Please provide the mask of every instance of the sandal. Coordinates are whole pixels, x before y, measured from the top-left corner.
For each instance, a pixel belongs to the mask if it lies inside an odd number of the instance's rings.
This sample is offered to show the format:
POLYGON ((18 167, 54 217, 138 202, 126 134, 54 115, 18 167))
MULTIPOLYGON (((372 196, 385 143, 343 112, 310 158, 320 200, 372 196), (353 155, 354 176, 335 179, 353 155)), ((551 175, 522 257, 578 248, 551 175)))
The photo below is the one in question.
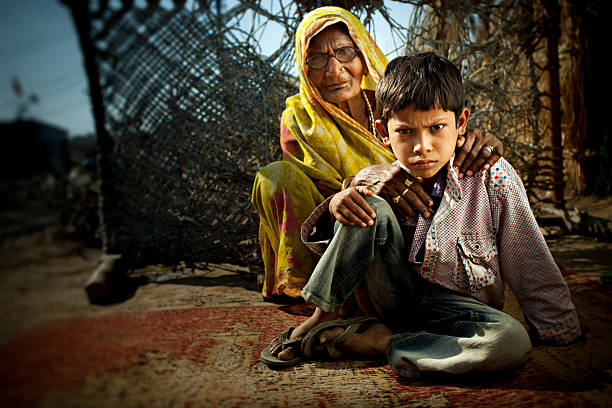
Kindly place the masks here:
MULTIPOLYGON (((302 357, 301 354, 292 359, 288 360, 283 360, 274 355, 273 356, 270 349, 271 345, 262 350, 260 356, 261 360, 270 367, 287 367, 292 366, 301 361, 302 357)), ((281 351, 294 346, 300 346, 304 337, 299 337, 294 339, 290 339, 291 334, 295 328, 290 328, 283 331, 278 337, 281 344, 281 351)))
POLYGON ((355 318, 343 320, 334 320, 325 322, 318 325, 313 328, 305 335, 301 345, 301 351, 303 355, 309 358, 320 359, 338 359, 342 357, 342 351, 337 348, 336 345, 346 341, 356 333, 365 331, 369 327, 379 321, 374 317, 368 316, 364 316, 355 318), (323 344, 318 342, 319 335, 324 331, 340 326, 346 330, 342 333, 327 343, 323 344))

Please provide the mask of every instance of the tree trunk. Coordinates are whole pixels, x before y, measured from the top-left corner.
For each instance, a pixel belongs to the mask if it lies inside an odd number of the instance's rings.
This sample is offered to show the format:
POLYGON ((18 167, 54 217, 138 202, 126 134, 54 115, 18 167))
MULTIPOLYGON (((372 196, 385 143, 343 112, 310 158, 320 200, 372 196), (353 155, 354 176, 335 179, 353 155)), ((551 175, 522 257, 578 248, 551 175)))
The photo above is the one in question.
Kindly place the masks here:
POLYGON ((583 41, 580 28, 581 24, 581 14, 579 6, 575 0, 561 0, 561 22, 560 53, 560 79, 562 96, 561 101, 563 116, 562 122, 563 146, 567 179, 567 188, 569 193, 578 194, 583 194, 586 188, 585 169, 585 142, 587 135, 587 115, 584 98, 585 78, 585 66, 583 41))
POLYGON ((77 0, 61 0, 70 9, 77 33, 83 56, 83 61, 88 80, 90 100, 91 101, 96 133, 98 170, 100 187, 99 198, 99 213, 101 238, 104 251, 113 251, 113 248, 108 248, 109 242, 106 231, 107 226, 104 217, 104 197, 114 197, 113 186, 109 182, 112 178, 111 158, 114 148, 114 141, 105 128, 105 110, 103 104, 102 90, 100 84, 100 75, 95 58, 95 48, 90 35, 91 28, 90 24, 89 1, 77 0))
POLYGON ((546 37, 547 41, 548 77, 548 89, 550 97, 551 139, 551 156, 553 172, 552 189, 553 187, 553 203, 556 208, 562 209, 565 207, 564 196, 564 172, 561 125, 561 99, 559 73, 560 67, 559 63, 560 11, 557 0, 545 1, 545 6, 548 12, 549 24, 546 37))

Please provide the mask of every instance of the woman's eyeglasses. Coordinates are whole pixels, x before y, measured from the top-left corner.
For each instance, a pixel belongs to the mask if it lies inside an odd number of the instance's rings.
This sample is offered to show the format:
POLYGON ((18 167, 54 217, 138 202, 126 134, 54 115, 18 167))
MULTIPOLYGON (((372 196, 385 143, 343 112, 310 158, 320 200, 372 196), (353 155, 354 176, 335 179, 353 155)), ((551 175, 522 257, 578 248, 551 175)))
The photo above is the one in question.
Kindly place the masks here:
POLYGON ((332 56, 341 62, 348 62, 354 59, 357 54, 358 49, 350 46, 346 46, 334 51, 332 55, 328 54, 313 54, 306 60, 306 64, 313 69, 319 69, 325 67, 332 56))

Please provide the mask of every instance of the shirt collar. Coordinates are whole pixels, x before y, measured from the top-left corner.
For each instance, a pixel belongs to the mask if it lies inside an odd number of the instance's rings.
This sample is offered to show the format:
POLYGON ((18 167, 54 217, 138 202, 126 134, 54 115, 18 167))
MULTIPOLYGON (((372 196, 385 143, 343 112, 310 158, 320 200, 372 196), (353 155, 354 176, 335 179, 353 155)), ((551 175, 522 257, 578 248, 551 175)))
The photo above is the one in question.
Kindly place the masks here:
POLYGON ((454 153, 447 165, 448 172, 447 170, 447 190, 454 200, 459 200, 462 198, 462 191, 458 176, 453 167, 453 165, 455 156, 454 153))

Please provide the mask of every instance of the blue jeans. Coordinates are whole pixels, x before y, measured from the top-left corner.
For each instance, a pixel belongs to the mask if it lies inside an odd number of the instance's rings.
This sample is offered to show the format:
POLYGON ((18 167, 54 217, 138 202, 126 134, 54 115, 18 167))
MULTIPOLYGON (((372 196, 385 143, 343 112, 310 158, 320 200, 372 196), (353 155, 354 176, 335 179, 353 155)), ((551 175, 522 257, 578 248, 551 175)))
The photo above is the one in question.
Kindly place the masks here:
POLYGON ((366 284, 371 303, 378 317, 394 334, 387 350, 387 358, 390 366, 398 375, 411 378, 420 376, 422 372, 439 371, 453 373, 462 373, 474 370, 487 371, 514 369, 524 364, 531 352, 531 345, 527 332, 521 324, 509 315, 467 296, 428 282, 413 272, 407 262, 407 250, 401 228, 389 204, 382 198, 375 196, 365 198, 377 214, 373 227, 346 226, 336 222, 334 236, 302 292, 304 298, 327 312, 336 311, 363 280, 366 284))

